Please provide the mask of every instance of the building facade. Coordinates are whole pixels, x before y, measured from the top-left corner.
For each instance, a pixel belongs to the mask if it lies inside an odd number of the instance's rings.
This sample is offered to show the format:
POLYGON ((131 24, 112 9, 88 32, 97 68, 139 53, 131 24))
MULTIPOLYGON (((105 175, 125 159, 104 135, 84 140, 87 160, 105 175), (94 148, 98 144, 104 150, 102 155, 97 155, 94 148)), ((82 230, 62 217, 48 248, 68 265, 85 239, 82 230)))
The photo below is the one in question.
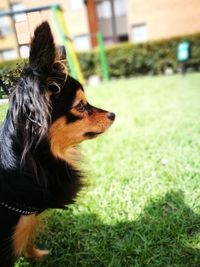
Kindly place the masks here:
MULTIPOLYGON (((14 24, 13 20, 9 17, 0 17, 0 60, 14 59, 19 56, 18 49, 17 50, 18 44, 18 42, 14 26, 14 24)), ((12 1, 10 2, 6 0, 1 0, 0 3, 0 14, 5 11, 10 9, 10 5, 11 6, 13 2, 12 1)))
MULTIPOLYGON (((26 58, 29 54, 29 47, 31 38, 33 35, 34 30, 42 21, 46 20, 50 23, 53 34, 55 39, 56 45, 61 46, 62 44, 57 31, 56 26, 54 21, 50 10, 46 10, 44 11, 28 13, 18 14, 11 16, 0 17, 0 60, 9 60, 14 59, 18 57, 26 58)), ((60 4, 63 10, 64 16, 70 32, 70 36, 73 40, 75 48, 78 51, 88 50, 91 49, 91 44, 89 36, 89 30, 87 14, 87 10, 83 0, 42 0, 44 1, 36 0, 33 1, 29 0, 0 0, 0 12, 11 11, 18 11, 23 10, 54 4, 60 4)))
POLYGON ((167 38, 200 32, 200 0, 147 0, 129 0, 127 8, 128 12, 127 13, 128 34, 131 41, 136 42, 141 42, 167 38))
MULTIPOLYGON (((102 31, 105 44, 107 45, 118 42, 130 41, 135 43, 167 38, 200 32, 200 1, 198 0, 110 0, 33 0, 0 0, 0 14, 6 10, 17 11, 56 3, 62 6, 66 22, 68 26, 70 34, 70 38, 72 38, 77 51, 83 51, 88 50, 97 45, 97 41, 95 35, 97 31, 102 31)), ((11 17, 0 17, 0 60, 6 60, 15 58, 19 56, 24 57, 28 57, 30 40, 36 26, 43 20, 48 20, 51 25, 55 40, 57 45, 62 45, 57 32, 50 10, 45 11, 15 15, 11 17)))

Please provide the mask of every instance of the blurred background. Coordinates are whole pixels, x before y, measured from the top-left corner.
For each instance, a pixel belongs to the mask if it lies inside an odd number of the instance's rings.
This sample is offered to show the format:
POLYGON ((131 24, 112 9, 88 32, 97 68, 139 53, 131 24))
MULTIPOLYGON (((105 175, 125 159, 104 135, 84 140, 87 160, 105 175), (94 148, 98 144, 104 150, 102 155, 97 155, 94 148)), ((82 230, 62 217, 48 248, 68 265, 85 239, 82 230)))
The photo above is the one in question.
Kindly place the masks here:
MULTIPOLYGON (((90 36, 98 31, 102 32, 105 45, 129 41, 134 43, 145 42, 197 33, 200 31, 199 19, 200 15, 200 2, 197 0, 153 0, 149 1, 141 0, 62 0, 37 0, 33 1, 29 0, 1 0, 0 5, 0 12, 11 11, 17 11, 39 7, 52 4, 60 4, 63 10, 65 19, 70 31, 70 37, 73 38, 74 44, 77 51, 88 51, 93 47, 97 46, 97 41, 90 36)), ((50 10, 45 11, 31 12, 16 14, 12 16, 5 16, 0 18, 0 59, 5 60, 14 59, 18 57, 28 57, 30 37, 34 29, 42 20, 47 19, 51 24, 58 45, 63 45, 59 42, 55 27, 50 10)))
POLYGON ((111 77, 129 77, 141 74, 154 74, 178 72, 180 65, 184 60, 185 65, 195 70, 199 68, 199 51, 198 47, 199 43, 200 29, 199 19, 200 15, 200 4, 199 0, 153 0, 149 1, 141 0, 41 0, 1 0, 0 5, 0 61, 16 60, 18 58, 27 58, 29 54, 30 39, 36 26, 44 20, 48 20, 50 24, 55 38, 56 44, 61 50, 64 55, 68 53, 68 60, 73 59, 70 68, 73 74, 72 68, 79 69, 73 72, 78 72, 77 76, 81 81, 83 75, 86 80, 91 76, 96 75, 107 80, 111 77), (184 41, 188 42, 180 48, 183 58, 178 58, 178 45, 184 41), (62 18, 60 21, 58 16, 55 13, 56 7, 62 8, 62 18), (78 60, 73 60, 76 55, 78 52, 78 60), (81 63, 81 68, 77 64, 81 63))

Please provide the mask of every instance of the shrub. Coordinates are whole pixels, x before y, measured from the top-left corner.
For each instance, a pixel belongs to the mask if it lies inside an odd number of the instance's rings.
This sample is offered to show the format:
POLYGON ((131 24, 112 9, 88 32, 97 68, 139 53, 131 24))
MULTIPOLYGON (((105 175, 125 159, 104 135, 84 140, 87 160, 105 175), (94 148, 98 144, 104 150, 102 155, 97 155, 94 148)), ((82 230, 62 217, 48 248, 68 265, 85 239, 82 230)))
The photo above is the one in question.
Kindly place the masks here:
MULTIPOLYGON (((118 78, 121 77, 130 77, 138 75, 144 75, 151 74, 155 75, 164 73, 165 69, 168 67, 172 68, 175 73, 179 67, 179 63, 177 60, 177 46, 181 41, 188 40, 191 44, 191 58, 186 64, 186 66, 194 69, 200 69, 200 33, 197 34, 156 41, 137 45, 130 43, 125 43, 119 44, 106 48, 106 54, 110 76, 118 78)), ((90 76, 95 74, 102 76, 100 60, 98 49, 95 49, 90 52, 78 53, 78 58, 83 71, 83 73, 86 79, 90 76)), ((14 60, 16 61, 11 61, 0 63, 0 75, 5 83, 8 84, 12 83, 11 77, 17 78, 25 62, 21 60, 14 60), (17 68, 16 63, 18 63, 17 68)))
POLYGON ((186 40, 191 43, 191 56, 190 60, 185 64, 189 67, 197 70, 200 66, 200 33, 196 33, 198 34, 179 37, 141 44, 135 45, 130 43, 122 44, 117 45, 106 49, 107 60, 111 77, 129 77, 138 75, 155 74, 160 74, 164 73, 165 69, 168 67, 172 68, 174 72, 177 72, 180 64, 177 60, 177 47, 179 43, 186 40))
MULTIPOLYGON (((19 78, 26 61, 19 59, 18 60, 3 62, 0 63, 0 80, 1 78, 3 82, 10 90, 19 78)), ((1 93, 0 94, 0 98, 4 92, 3 93, 2 88, 0 88, 1 93)))

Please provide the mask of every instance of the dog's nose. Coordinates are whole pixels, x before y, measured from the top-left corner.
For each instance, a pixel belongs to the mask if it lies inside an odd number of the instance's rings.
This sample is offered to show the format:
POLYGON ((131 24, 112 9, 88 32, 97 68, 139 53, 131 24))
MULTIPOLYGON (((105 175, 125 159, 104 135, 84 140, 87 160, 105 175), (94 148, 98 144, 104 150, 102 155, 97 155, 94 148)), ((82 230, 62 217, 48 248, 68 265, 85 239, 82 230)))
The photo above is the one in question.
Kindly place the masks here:
POLYGON ((108 118, 113 121, 114 121, 115 117, 115 113, 109 112, 108 114, 108 118))

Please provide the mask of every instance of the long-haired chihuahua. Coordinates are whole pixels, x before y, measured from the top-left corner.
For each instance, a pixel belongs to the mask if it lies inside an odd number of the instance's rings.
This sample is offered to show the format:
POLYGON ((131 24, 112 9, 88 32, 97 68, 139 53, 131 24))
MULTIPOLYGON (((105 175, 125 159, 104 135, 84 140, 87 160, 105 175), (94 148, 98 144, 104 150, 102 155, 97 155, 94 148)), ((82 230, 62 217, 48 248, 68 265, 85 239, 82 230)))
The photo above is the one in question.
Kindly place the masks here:
POLYGON ((57 59, 55 46, 52 34, 48 23, 44 22, 35 30, 31 45, 29 63, 24 69, 21 77, 12 91, 9 98, 9 107, 5 120, 0 129, 0 267, 12 267, 19 256, 23 255, 40 261, 48 252, 36 249, 34 243, 38 215, 45 210, 51 208, 61 208, 73 202, 82 185, 82 173, 74 163, 74 158, 76 154, 75 146, 85 140, 91 139, 103 133, 114 122, 115 114, 94 107, 87 102, 82 85, 76 80, 68 75, 62 63, 57 59))

